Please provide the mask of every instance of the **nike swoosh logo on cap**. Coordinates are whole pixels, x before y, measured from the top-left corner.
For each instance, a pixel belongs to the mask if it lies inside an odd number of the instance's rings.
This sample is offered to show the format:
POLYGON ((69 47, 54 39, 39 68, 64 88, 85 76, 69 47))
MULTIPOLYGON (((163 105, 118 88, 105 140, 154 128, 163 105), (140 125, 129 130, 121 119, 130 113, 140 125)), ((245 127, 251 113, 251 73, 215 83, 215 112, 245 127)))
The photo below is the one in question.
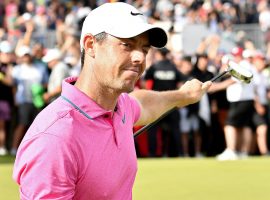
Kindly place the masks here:
POLYGON ((134 16, 140 15, 144 15, 141 13, 135 13, 131 11, 130 14, 134 16))

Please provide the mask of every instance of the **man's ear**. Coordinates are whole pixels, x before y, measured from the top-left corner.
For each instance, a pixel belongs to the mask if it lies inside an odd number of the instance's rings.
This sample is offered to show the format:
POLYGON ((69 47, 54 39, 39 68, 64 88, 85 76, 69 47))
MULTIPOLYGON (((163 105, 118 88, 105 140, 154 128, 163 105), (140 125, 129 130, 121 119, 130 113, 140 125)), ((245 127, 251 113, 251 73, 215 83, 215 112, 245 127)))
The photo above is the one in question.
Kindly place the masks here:
POLYGON ((93 35, 91 34, 87 34, 84 36, 83 45, 85 50, 85 54, 90 55, 88 56, 94 57, 94 47, 95 39, 93 35))

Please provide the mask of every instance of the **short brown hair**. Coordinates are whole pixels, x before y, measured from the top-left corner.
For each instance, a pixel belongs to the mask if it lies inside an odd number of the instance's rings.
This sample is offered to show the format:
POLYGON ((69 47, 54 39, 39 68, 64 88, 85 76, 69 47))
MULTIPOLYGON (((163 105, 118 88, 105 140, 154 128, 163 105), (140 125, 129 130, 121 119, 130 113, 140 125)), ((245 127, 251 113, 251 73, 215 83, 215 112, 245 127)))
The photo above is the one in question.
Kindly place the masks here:
MULTIPOLYGON (((100 33, 94 36, 97 42, 100 43, 104 41, 106 39, 108 34, 104 32, 103 32, 101 33, 100 33)), ((84 64, 85 55, 85 51, 86 50, 82 49, 81 56, 81 68, 82 68, 84 64)))

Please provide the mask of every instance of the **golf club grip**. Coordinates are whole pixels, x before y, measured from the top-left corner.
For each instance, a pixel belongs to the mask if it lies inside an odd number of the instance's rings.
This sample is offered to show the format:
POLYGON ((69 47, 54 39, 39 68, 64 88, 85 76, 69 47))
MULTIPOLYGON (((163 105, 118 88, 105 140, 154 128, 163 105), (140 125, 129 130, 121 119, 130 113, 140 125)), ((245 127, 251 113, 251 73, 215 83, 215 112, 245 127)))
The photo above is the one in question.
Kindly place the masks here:
MULTIPOLYGON (((142 133, 147 130, 151 128, 152 127, 162 119, 171 113, 178 108, 176 107, 175 107, 171 109, 166 112, 162 115, 156 120, 151 123, 148 124, 144 126, 140 129, 134 133, 134 138, 135 138, 142 133)), ((226 70, 221 73, 217 75, 211 79, 211 82, 213 82, 217 80, 223 76, 229 71, 227 70, 226 70)))

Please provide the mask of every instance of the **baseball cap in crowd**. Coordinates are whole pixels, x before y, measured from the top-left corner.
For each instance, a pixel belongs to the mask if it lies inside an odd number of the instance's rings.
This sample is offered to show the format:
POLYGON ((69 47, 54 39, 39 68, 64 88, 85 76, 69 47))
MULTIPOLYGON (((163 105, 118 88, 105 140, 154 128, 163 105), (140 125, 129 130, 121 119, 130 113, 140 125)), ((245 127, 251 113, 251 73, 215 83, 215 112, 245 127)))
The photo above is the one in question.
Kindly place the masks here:
POLYGON ((243 50, 243 48, 239 47, 234 47, 231 52, 232 55, 235 56, 242 56, 243 50))
POLYGON ((21 57, 25 55, 31 55, 31 50, 29 46, 20 46, 17 51, 16 54, 18 57, 21 57))
POLYGON ((66 56, 63 61, 64 61, 64 63, 72 65, 76 65, 78 61, 75 56, 73 56, 69 55, 71 56, 66 56))
POLYGON ((0 45, 0 52, 5 53, 11 53, 13 50, 12 45, 7 41, 5 40, 1 42, 0 45))
POLYGON ((42 61, 46 63, 51 62, 51 61, 60 59, 62 55, 59 49, 55 48, 51 49, 48 49, 45 55, 42 59, 42 61))
POLYGON ((221 60, 222 64, 228 64, 230 60, 233 60, 233 55, 231 54, 226 54, 222 56, 221 60))
POLYGON ((252 58, 254 55, 254 51, 249 49, 245 49, 245 51, 244 49, 242 54, 243 58, 252 58))
POLYGON ((115 2, 113 3, 106 3, 102 5, 91 11, 85 19, 83 25, 81 33, 81 37, 80 41, 81 51, 83 48, 83 42, 85 35, 89 33, 93 35, 96 35, 100 33, 105 32, 115 37, 122 38, 131 38, 136 36, 147 31, 149 34, 149 39, 150 45, 157 48, 161 48, 165 46, 167 42, 167 35, 165 31, 161 28, 148 23, 146 17, 139 11, 134 7, 126 3, 120 2, 115 2))
POLYGON ((262 52, 260 51, 256 51, 254 54, 253 58, 256 59, 260 59, 265 60, 266 59, 266 55, 262 52))

